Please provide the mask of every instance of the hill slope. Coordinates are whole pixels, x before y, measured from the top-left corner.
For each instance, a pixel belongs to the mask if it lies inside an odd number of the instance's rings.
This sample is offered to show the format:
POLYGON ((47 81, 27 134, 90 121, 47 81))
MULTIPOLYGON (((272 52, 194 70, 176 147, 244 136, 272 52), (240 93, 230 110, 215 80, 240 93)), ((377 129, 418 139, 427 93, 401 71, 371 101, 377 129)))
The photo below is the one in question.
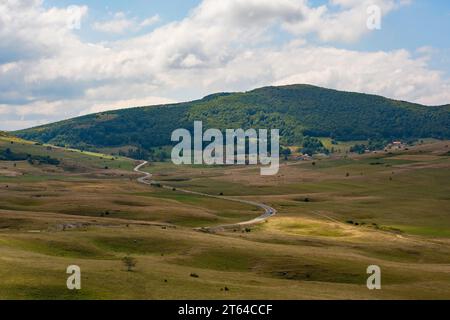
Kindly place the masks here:
POLYGON ((32 140, 81 148, 94 148, 128 146, 134 146, 146 149, 170 144, 170 138, 172 131, 178 128, 192 129, 194 120, 202 120, 206 127, 222 128, 279 128, 284 142, 294 144, 301 143, 303 135, 316 136, 329 136, 341 140, 354 140, 374 138, 397 139, 404 139, 428 137, 439 138, 450 138, 450 105, 433 107, 393 100, 379 96, 338 91, 307 85, 292 85, 280 87, 266 87, 243 93, 221 93, 208 96, 200 100, 178 104, 127 109, 94 114, 15 132, 17 136, 32 140))

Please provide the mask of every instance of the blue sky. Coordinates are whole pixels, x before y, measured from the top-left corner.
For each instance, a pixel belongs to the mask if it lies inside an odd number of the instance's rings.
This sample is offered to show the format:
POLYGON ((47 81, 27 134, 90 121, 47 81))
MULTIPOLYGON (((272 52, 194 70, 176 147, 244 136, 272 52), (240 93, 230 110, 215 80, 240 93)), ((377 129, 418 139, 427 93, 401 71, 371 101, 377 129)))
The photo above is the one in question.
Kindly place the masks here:
POLYGON ((428 46, 440 50, 435 53, 430 65, 450 74, 450 1, 444 0, 419 0, 411 2, 411 4, 385 17, 384 22, 384 28, 387 32, 375 32, 365 39, 363 39, 353 48, 363 50, 391 50, 404 48, 413 51, 424 46, 428 46))
MULTIPOLYGON (((43 5, 48 8, 55 7, 67 7, 71 5, 89 5, 89 14, 85 22, 89 27, 89 23, 98 20, 107 20, 111 18, 111 13, 120 12, 128 13, 130 16, 134 16, 143 19, 155 15, 159 15, 162 22, 152 27, 166 23, 183 19, 194 8, 201 2, 197 0, 171 0, 167 1, 149 0, 135 0, 123 1, 115 0, 111 1, 101 0, 94 1, 74 0, 46 0, 43 5)), ((105 38, 105 34, 98 34, 90 27, 81 29, 80 33, 85 39, 92 40, 101 40, 105 38)), ((138 33, 143 33, 149 29, 138 33)), ((118 38, 116 36, 111 38, 118 38)))
MULTIPOLYGON (((376 32, 367 37, 350 47, 362 50, 389 50, 401 48, 406 48, 412 50, 424 46, 430 46, 442 49, 450 49, 450 37, 444 35, 450 33, 450 2, 446 0, 416 0, 401 9, 391 13, 383 19, 384 28, 390 30, 386 32, 376 32)), ((169 22, 182 19, 202 1, 198 0, 169 0, 165 1, 151 0, 130 0, 126 1, 112 0, 98 0, 94 1, 76 0, 46 0, 43 5, 48 8, 53 7, 66 7, 70 5, 80 5, 89 4, 89 20, 100 20, 110 18, 110 13, 119 11, 129 13, 142 19, 157 14, 161 17, 163 22, 169 22)), ((86 29, 83 35, 88 38, 100 37, 91 31, 93 29, 86 29)), ((309 2, 316 5, 327 4, 327 0, 313 0, 309 2)))
MULTIPOLYGON (((428 46, 438 50, 433 55, 430 65, 450 75, 450 1, 446 0, 415 0, 400 10, 396 10, 383 18, 383 27, 381 31, 374 32, 354 43, 350 44, 344 44, 334 43, 335 46, 358 50, 372 51, 383 50, 407 49, 413 52, 420 48, 428 46)), ((328 1, 311 1, 311 3, 324 4, 328 1)))
POLYGON ((175 102, 196 99, 216 91, 243 91, 262 86, 307 83, 336 89, 371 93, 431 105, 450 104, 450 1, 444 0, 167 0, 92 1, 82 0, 18 0, 0 4, 0 130, 10 130, 28 127, 88 113, 127 107, 175 102), (381 30, 369 30, 366 25, 368 7, 373 5, 381 10, 381 30), (80 19, 80 29, 67 25, 74 13, 69 8, 76 9, 80 19))
POLYGON ((133 0, 125 1, 113 0, 109 1, 103 0, 90 1, 78 0, 48 0, 43 3, 48 8, 53 6, 62 7, 72 5, 82 5, 89 4, 90 11, 95 16, 101 18, 106 18, 109 11, 115 12, 119 11, 130 12, 142 18, 154 14, 158 14, 168 20, 177 20, 185 17, 190 10, 199 4, 200 1, 196 0, 178 0, 168 1, 146 0, 133 0))

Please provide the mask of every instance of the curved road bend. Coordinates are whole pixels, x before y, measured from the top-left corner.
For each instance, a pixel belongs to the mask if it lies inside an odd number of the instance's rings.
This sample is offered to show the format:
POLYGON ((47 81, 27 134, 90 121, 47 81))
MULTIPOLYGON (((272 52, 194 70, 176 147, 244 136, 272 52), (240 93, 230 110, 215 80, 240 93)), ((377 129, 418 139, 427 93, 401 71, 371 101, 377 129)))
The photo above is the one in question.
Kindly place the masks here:
MULTIPOLYGON (((182 189, 177 189, 177 191, 190 194, 203 196, 207 197, 220 199, 242 203, 252 205, 260 208, 264 210, 264 213, 260 216, 251 220, 233 224, 225 225, 221 225, 213 227, 196 228, 196 230, 213 231, 219 231, 228 228, 251 225, 263 222, 277 213, 276 209, 265 204, 254 201, 248 200, 239 199, 230 197, 212 195, 204 193, 182 189)), ((137 179, 138 182, 143 184, 150 185, 155 182, 151 180, 152 174, 147 172, 141 171, 142 167, 148 164, 148 161, 144 161, 133 169, 135 172, 143 174, 143 176, 137 179)), ((164 188, 169 189, 173 189, 173 187, 167 186, 161 186, 164 188)))

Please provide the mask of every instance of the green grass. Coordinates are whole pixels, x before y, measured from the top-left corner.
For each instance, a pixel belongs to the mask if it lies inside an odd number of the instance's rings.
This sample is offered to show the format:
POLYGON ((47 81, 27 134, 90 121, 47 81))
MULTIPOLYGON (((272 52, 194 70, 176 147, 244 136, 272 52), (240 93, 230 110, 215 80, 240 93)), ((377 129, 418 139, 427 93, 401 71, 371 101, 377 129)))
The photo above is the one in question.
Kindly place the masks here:
POLYGON ((86 167, 101 169, 107 167, 111 169, 131 170, 134 166, 134 162, 130 159, 122 157, 114 157, 109 155, 73 149, 56 147, 49 145, 38 145, 28 141, 15 138, 10 138, 0 137, 0 148, 4 149, 9 148, 16 153, 20 153, 31 154, 39 156, 48 156, 59 160, 62 162, 61 166, 68 168, 82 164, 86 167), (10 144, 12 140, 14 143, 10 144))
POLYGON ((181 243, 174 240, 166 239, 162 237, 135 237, 131 236, 125 237, 102 237, 94 238, 93 242, 102 249, 108 251, 112 251, 116 253, 128 254, 153 255, 161 255, 170 254, 188 248, 186 244, 181 243))
POLYGON ((319 140, 321 141, 325 148, 329 150, 334 149, 335 152, 344 154, 347 152, 349 152, 351 147, 357 144, 366 144, 367 142, 366 140, 346 141, 337 141, 336 140, 337 144, 332 144, 332 139, 330 138, 324 137, 320 137, 319 140))
POLYGON ((447 228, 449 227, 442 227, 438 223, 436 227, 424 226, 399 225, 393 225, 390 227, 395 228, 401 230, 406 233, 415 235, 424 236, 432 238, 450 238, 450 229, 447 228))
POLYGON ((55 239, 49 239, 45 237, 36 237, 15 238, 9 239, 3 243, 21 250, 31 251, 36 253, 53 256, 62 257, 70 257, 82 259, 93 258, 99 259, 110 258, 113 256, 109 255, 88 243, 79 241, 78 239, 74 241, 69 239, 63 239, 59 236, 55 239))
POLYGON ((251 252, 240 250, 236 248, 222 248, 220 249, 209 249, 200 251, 190 255, 189 258, 180 258, 173 261, 177 264, 202 269, 234 272, 238 271, 245 272, 250 271, 253 264, 255 264, 257 258, 251 252))
MULTIPOLYGON (((252 219, 262 212, 253 206, 141 185, 121 171, 111 176, 103 176, 102 161, 98 156, 66 151, 59 151, 78 161, 78 169, 72 172, 60 169, 47 174, 45 170, 56 168, 18 163, 16 167, 6 162, 0 164, 4 171, 19 171, 27 175, 7 178, 7 184, 0 184, 0 299, 339 299, 425 299, 450 298, 448 266, 450 254, 449 185, 448 157, 418 157, 413 161, 388 155, 373 155, 337 160, 327 160, 283 166, 278 177, 260 177, 257 168, 193 167, 180 167, 165 163, 152 164, 146 168, 168 183, 213 194, 240 195, 272 205, 279 213, 267 223, 249 227, 250 232, 236 229, 212 234, 194 231, 195 227, 208 226, 252 219), (80 265, 82 272, 82 291, 73 292, 66 289, 66 267, 73 264, 80 265), (365 284, 367 278, 366 269, 371 263, 382 267, 382 291, 368 291, 365 284), (138 260, 135 270, 128 273, 121 259, 128 254, 138 260), (137 220, 172 223, 173 227, 150 226, 137 220), (57 226, 77 223, 83 227, 59 232, 57 226), (194 272, 199 278, 190 277, 194 272)), ((30 144, 30 148, 46 148, 30 144)), ((411 150, 411 154, 419 154, 419 150, 411 150)), ((430 150, 421 154, 432 155, 430 150)))

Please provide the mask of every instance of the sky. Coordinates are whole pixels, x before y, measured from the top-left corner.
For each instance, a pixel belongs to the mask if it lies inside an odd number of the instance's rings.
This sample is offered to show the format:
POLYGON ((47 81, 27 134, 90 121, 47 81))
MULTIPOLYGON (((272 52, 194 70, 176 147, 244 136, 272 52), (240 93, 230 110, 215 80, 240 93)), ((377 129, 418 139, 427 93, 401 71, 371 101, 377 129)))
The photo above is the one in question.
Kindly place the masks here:
POLYGON ((245 91, 264 86, 306 83, 341 90, 378 94, 391 98, 431 105, 450 104, 450 0, 146 0, 110 1, 102 0, 0 0, 0 130, 17 130, 90 113, 129 107, 179 102, 197 99, 212 93, 228 91, 245 91))

